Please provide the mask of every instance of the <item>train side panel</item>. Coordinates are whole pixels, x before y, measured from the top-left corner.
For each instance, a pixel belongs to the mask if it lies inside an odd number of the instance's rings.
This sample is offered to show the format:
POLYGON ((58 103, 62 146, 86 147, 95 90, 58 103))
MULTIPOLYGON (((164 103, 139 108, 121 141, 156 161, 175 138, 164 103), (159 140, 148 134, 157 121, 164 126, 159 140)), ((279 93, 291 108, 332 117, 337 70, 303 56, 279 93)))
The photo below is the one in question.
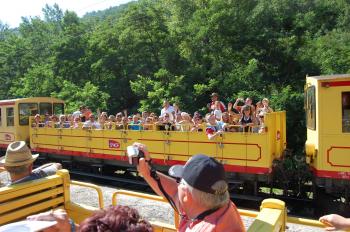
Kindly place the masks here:
POLYGON ((144 130, 94 130, 72 129, 36 128, 30 128, 31 140, 31 146, 34 151, 57 154, 78 160, 82 158, 90 162, 110 163, 110 161, 119 161, 119 164, 127 165, 126 147, 137 141, 146 144, 151 154, 154 161, 157 165, 167 167, 176 164, 184 164, 193 154, 206 154, 219 160, 224 164, 227 171, 243 173, 258 174, 270 174, 273 159, 280 157, 285 147, 285 112, 277 112, 266 115, 266 133, 256 133, 228 132, 213 140, 209 140, 204 132, 188 132, 166 131, 144 130))
MULTIPOLYGON (((350 75, 333 75, 335 76, 308 77, 306 82, 315 87, 316 97, 316 129, 307 128, 308 138, 306 145, 307 156, 312 157, 310 163, 316 176, 320 178, 341 179, 350 180, 350 128, 346 126, 348 122, 350 126, 350 75)), ((307 108, 305 112, 311 112, 307 108)))

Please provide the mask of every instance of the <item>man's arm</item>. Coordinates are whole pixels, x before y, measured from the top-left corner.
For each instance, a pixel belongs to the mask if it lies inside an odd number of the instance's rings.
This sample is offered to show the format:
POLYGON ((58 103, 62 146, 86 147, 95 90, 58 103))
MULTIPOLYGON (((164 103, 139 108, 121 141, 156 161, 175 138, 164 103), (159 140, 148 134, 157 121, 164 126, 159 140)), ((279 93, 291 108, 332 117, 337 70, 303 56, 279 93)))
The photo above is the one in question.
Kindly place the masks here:
POLYGON ((34 173, 44 172, 47 175, 52 175, 56 174, 57 170, 62 169, 62 165, 59 163, 47 163, 49 164, 45 164, 33 170, 34 173))
POLYGON ((320 221, 328 226, 326 229, 327 231, 346 230, 350 230, 350 218, 345 218, 339 215, 335 214, 329 214, 331 215, 326 215, 322 217, 319 219, 320 221))
MULTIPOLYGON (((145 145, 138 143, 134 143, 134 146, 136 146, 144 153, 145 157, 146 158, 141 158, 137 167, 138 172, 141 174, 146 181, 158 195, 165 197, 161 190, 159 189, 157 181, 151 176, 150 169, 151 169, 147 161, 145 160, 150 160, 150 156, 145 145)), ((178 184, 177 183, 174 179, 163 174, 159 172, 157 172, 158 177, 159 176, 161 184, 162 184, 163 188, 170 197, 176 202, 177 202, 177 188, 178 184)))

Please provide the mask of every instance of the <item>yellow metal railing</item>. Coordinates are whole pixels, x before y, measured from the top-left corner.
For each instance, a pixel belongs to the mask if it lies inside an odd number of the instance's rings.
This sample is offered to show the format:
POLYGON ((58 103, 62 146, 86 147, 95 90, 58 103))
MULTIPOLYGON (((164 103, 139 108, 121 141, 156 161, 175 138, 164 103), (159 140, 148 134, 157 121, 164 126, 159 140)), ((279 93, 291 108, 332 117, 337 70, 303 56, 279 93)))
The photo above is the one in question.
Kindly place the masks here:
MULTIPOLYGON (((118 190, 112 194, 112 205, 117 205, 117 196, 119 196, 121 195, 135 197, 144 199, 157 201, 159 202, 163 202, 167 203, 167 200, 162 197, 153 195, 135 192, 131 191, 122 190, 118 190)), ((174 210, 174 224, 177 229, 179 225, 179 217, 178 213, 174 210)))
POLYGON ((104 208, 104 203, 102 191, 100 187, 96 185, 82 182, 76 181, 71 180, 71 185, 75 185, 84 187, 89 188, 95 189, 97 191, 99 203, 99 207, 100 209, 104 208))
POLYGON ((247 231, 250 232, 267 231, 276 232, 285 231, 286 227, 286 209, 285 204, 283 201, 276 199, 265 199, 262 203, 260 207, 260 211, 253 223, 248 229, 247 231))

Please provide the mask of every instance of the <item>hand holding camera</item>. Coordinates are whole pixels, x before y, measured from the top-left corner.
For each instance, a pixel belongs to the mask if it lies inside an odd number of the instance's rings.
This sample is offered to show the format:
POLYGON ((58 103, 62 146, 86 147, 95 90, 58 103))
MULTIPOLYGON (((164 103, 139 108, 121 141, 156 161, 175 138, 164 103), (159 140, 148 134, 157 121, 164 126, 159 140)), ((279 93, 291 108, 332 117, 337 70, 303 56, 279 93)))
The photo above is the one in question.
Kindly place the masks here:
POLYGON ((149 154, 147 150, 146 146, 140 143, 135 143, 132 145, 127 147, 127 152, 129 160, 129 164, 137 166, 139 164, 139 160, 142 158, 143 158, 147 161, 151 160, 150 159, 149 154))

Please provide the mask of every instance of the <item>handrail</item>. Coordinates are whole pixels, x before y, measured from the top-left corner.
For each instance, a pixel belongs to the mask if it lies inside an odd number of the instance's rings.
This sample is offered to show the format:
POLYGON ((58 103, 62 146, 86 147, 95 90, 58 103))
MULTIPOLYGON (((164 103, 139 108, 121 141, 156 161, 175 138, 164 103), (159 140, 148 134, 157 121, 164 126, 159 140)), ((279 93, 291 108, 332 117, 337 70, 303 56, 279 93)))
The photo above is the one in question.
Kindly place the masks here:
MULTIPOLYGON (((118 190, 112 194, 112 205, 117 205, 117 196, 119 195, 123 195, 128 196, 141 198, 151 200, 168 203, 167 200, 162 197, 153 195, 135 192, 131 191, 123 190, 118 190)), ((179 226, 179 221, 180 221, 178 213, 174 210, 174 224, 176 228, 177 230, 179 226)))
POLYGON ((324 228, 326 225, 319 221, 315 220, 302 218, 294 217, 287 217, 287 222, 290 223, 298 224, 308 226, 310 226, 324 228))
POLYGON ((96 185, 82 182, 78 181, 71 180, 70 182, 73 186, 74 185, 90 188, 95 189, 97 192, 99 200, 99 208, 102 209, 103 209, 104 205, 104 203, 102 191, 100 187, 96 185))

